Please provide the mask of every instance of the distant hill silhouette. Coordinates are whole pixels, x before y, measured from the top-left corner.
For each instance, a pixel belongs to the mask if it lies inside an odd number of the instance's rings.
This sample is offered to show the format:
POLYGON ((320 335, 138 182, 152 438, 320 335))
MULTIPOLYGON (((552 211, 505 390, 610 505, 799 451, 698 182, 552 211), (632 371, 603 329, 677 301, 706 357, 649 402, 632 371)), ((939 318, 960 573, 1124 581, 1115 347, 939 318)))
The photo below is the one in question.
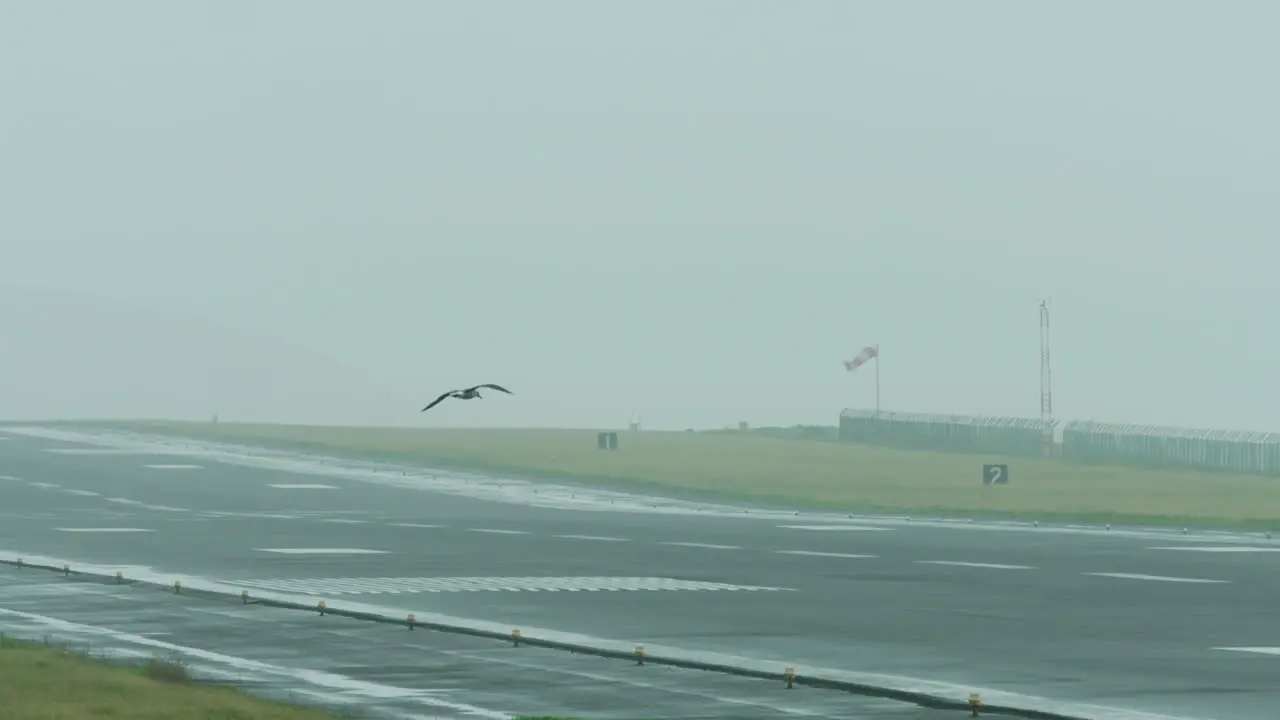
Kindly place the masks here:
POLYGON ((24 288, 0 287, 0 419, 32 420, 106 418, 204 419, 216 412, 225 420, 365 424, 394 422, 405 415, 391 394, 363 375, 326 358, 295 348, 281 341, 223 327, 205 319, 150 309, 91 296, 24 288))

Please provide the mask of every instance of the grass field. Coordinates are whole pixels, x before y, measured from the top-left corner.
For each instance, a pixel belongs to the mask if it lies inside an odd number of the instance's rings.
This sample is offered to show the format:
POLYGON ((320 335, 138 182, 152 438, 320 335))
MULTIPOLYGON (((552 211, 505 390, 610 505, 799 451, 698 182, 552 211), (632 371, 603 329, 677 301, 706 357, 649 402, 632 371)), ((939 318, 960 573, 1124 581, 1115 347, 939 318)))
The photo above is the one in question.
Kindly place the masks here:
POLYGON ((445 430, 161 422, 110 423, 111 426, 144 432, 293 449, 321 450, 347 456, 428 462, 443 466, 548 477, 704 499, 747 499, 813 509, 1067 521, 1270 529, 1280 515, 1280 481, 1263 477, 1075 465, 1059 461, 902 451, 834 442, 773 438, 744 433, 620 432, 617 452, 597 450, 594 430, 445 430), (1011 485, 983 487, 980 466, 985 462, 1008 462, 1011 485))
POLYGON ((189 682, 182 665, 159 658, 139 667, 112 664, 61 648, 0 638, 0 716, 8 720, 81 720, 110 718, 125 720, 335 720, 335 716, 317 710, 298 708, 254 698, 229 688, 189 682))

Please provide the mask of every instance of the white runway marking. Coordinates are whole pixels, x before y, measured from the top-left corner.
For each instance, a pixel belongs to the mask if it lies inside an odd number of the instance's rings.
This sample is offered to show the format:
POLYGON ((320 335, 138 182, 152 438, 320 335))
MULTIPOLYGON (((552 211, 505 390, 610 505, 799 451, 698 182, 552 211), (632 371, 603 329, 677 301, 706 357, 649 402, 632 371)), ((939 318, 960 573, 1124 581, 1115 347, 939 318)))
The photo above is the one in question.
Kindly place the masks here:
POLYGON ((582 535, 555 535, 554 537, 566 539, 573 539, 593 541, 612 541, 617 542, 628 541, 624 538, 620 538, 600 536, 582 535))
POLYGON ((250 518, 271 519, 294 520, 301 518, 296 515, 281 513, 259 512, 235 512, 213 511, 202 511, 200 514, 205 517, 213 519, 234 518, 250 518))
POLYGON ((955 561, 933 560, 914 561, 923 564, 932 564, 953 566, 997 569, 1020 570, 1036 569, 1030 566, 1002 564, 973 562, 955 561))
POLYGON ((497 529, 471 528, 468 528, 467 531, 472 532, 495 534, 525 535, 530 534, 525 531, 497 529))
POLYGON ((345 524, 365 524, 370 521, 363 520, 344 518, 327 518, 322 520, 323 522, 345 524))
POLYGON ((59 488, 60 486, 56 484, 45 482, 37 482, 33 481, 28 484, 34 486, 49 489, 59 488))
POLYGON ((117 448, 42 448, 42 452, 56 454, 79 455, 156 455, 156 452, 117 448))
POLYGON ((125 498, 107 498, 106 500, 113 503, 137 506, 144 504, 139 501, 137 501, 125 498))
MULTIPOLYGON (((623 682, 627 687, 666 694, 679 694, 693 699, 701 705, 708 701, 744 707, 761 708, 769 712, 769 717, 830 718, 827 713, 797 708, 778 700, 738 698, 710 691, 673 688, 670 683, 660 678, 649 682, 638 680, 634 675, 623 682)), ((591 686, 614 685, 620 682, 617 675, 561 668, 553 669, 535 658, 522 662, 489 654, 483 655, 458 651, 449 651, 449 656, 463 658, 477 662, 494 663, 518 668, 529 673, 552 673, 578 679, 577 685, 582 685, 584 681, 591 686)), ((902 708, 898 702, 886 703, 860 703, 860 708, 901 712, 902 708)))
POLYGON ((268 484, 269 487, 281 489, 337 489, 336 486, 326 484, 310 483, 298 483, 294 484, 268 484))
POLYGON ((203 469, 203 467, 199 465, 187 464, 149 464, 144 467, 151 469, 164 470, 188 470, 203 469))
POLYGON ((65 532, 96 533, 114 533, 137 532, 154 532, 150 529, 132 528, 123 528, 115 527, 113 528, 54 528, 55 530, 65 532))
POLYGON ((100 494, 92 491, 76 489, 66 489, 66 493, 87 497, 96 497, 100 494))
POLYGON ((1280 647, 1267 647, 1245 646, 1243 647, 1218 647, 1212 649, 1222 651, 1241 652, 1271 655, 1280 655, 1280 647))
POLYGON ((299 689, 299 694, 326 699, 330 705, 346 705, 353 696, 386 699, 391 698, 449 712, 449 716, 466 716, 495 720, 510 718, 510 712, 502 713, 433 696, 418 690, 374 683, 311 668, 293 668, 269 664, 245 658, 221 654, 193 647, 175 644, 138 634, 132 634, 103 627, 77 624, 54 618, 0 607, 0 616, 23 619, 41 624, 49 632, 61 635, 73 633, 83 638, 92 638, 94 648, 104 645, 103 639, 148 648, 147 652, 138 653, 143 657, 154 655, 156 650, 164 650, 182 657, 224 667, 223 674, 241 678, 248 676, 285 679, 308 686, 299 689))
POLYGON ((12 481, 17 482, 23 482, 23 479, 15 476, 4 475, 0 475, 0 480, 12 481))
POLYGON ((1150 550, 1171 551, 1184 551, 1218 553, 1238 553, 1261 552, 1280 552, 1280 547, 1274 546, 1183 546, 1151 547, 1146 549, 1150 550))
POLYGON ((441 525, 415 523, 390 523, 389 526, 412 528, 441 528, 441 525))
POLYGON ((387 577, 383 578, 326 578, 270 580, 239 580, 235 584, 258 589, 326 596, 375 594, 465 592, 493 591, 500 592, 696 591, 782 591, 786 588, 751 586, 650 577, 411 577, 387 577))
POLYGON ((1229 582, 1224 580, 1159 576, 1140 574, 1116 573, 1082 573, 1086 575, 1124 579, 1155 581, 1187 583, 1214 584, 1221 584, 1229 582))
POLYGON ((778 525, 777 528, 817 531, 884 531, 890 529, 883 527, 848 525, 778 525))
POLYGON ((741 550, 742 548, 738 546, 724 545, 690 542, 676 542, 664 542, 660 544, 675 546, 710 549, 725 550, 741 550))
POLYGON ((257 551, 281 554, 306 555, 347 555, 370 554, 387 554, 388 551, 368 549, 350 548, 276 548, 274 549, 257 549, 257 551))
POLYGON ((853 554, 830 552, 795 550, 780 550, 774 552, 781 554, 821 557, 832 557, 856 559, 869 558, 875 558, 875 555, 853 554))

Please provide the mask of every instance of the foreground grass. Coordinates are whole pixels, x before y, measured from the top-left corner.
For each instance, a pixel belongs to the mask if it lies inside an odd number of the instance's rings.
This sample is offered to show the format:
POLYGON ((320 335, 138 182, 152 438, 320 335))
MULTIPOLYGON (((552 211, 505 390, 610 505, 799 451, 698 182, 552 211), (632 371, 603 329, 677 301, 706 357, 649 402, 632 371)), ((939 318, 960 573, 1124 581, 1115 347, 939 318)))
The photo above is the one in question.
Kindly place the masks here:
POLYGON ((1081 522, 1270 529, 1280 515, 1280 480, 1254 476, 1077 465, 1058 461, 905 451, 832 442, 769 438, 739 433, 620 432, 618 451, 598 451, 594 430, 446 430, 162 422, 107 423, 113 427, 158 434, 291 449, 316 450, 355 457, 402 460, 531 476, 548 476, 610 486, 710 499, 736 498, 808 508, 921 515, 963 515, 1081 522), (985 488, 981 483, 982 463, 1008 463, 1012 484, 985 488))
POLYGON ((335 720, 335 716, 317 710, 298 708, 257 699, 229 688, 190 683, 181 664, 161 659, 154 660, 141 667, 123 666, 100 661, 60 648, 0 638, 0 716, 8 720, 81 720, 105 718, 124 720, 335 720))

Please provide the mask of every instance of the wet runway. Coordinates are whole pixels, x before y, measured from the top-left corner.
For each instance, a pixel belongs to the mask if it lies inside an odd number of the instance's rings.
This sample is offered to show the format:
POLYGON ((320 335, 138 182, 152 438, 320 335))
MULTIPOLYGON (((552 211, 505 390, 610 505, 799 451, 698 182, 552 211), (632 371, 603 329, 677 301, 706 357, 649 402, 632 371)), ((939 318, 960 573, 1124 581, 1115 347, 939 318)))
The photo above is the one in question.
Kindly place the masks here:
POLYGON ((65 579, 53 573, 0 567, 0 631, 9 636, 57 643, 94 656, 128 660, 158 656, 180 659, 198 677, 236 686, 273 700, 323 706, 346 718, 475 718, 503 720, 520 715, 550 715, 612 720, 643 718, 690 718, 759 720, 786 717, 874 720, 948 720, 961 714, 807 688, 786 689, 784 684, 588 657, 448 634, 223 601, 191 599, 154 590, 65 579))
POLYGON ((0 548, 106 564, 136 565, 232 581, 251 591, 284 592, 337 601, 349 599, 406 612, 424 611, 636 643, 726 653, 806 667, 895 676, 897 682, 947 682, 957 695, 975 690, 1012 693, 1069 705, 1096 704, 1123 710, 1088 709, 1085 716, 1140 720, 1159 714, 1169 717, 1271 720, 1280 701, 1272 601, 1280 590, 1278 544, 1261 537, 895 522, 762 512, 661 512, 618 496, 530 487, 517 482, 358 467, 354 463, 254 460, 259 466, 174 446, 167 453, 107 454, 90 446, 16 435, 0 447, 0 533, 0 548))

